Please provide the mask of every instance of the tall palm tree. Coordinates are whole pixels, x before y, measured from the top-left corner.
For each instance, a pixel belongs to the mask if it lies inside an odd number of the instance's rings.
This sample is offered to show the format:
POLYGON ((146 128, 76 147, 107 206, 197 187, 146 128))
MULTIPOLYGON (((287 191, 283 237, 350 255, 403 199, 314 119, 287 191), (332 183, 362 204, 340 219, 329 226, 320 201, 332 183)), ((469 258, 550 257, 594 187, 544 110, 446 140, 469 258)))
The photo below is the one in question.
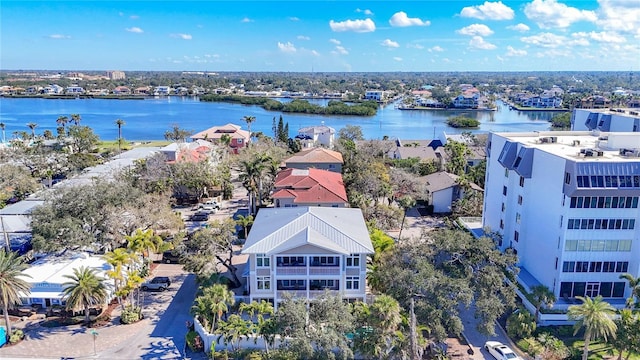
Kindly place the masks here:
POLYGON ((249 227, 253 224, 254 220, 253 216, 251 215, 243 216, 245 215, 238 215, 237 218, 236 223, 241 226, 242 226, 244 233, 244 239, 246 239, 248 235, 248 227, 249 227))
POLYGON ((634 296, 635 298, 635 305, 640 307, 640 277, 636 278, 630 273, 620 274, 619 278, 627 280, 628 283, 631 290, 630 296, 627 300, 626 306, 631 309, 634 305, 634 296))
POLYGON ((21 298, 30 293, 30 284, 23 279, 29 275, 22 274, 22 270, 27 268, 23 257, 19 257, 15 252, 8 252, 4 249, 0 249, 0 304, 2 307, 6 328, 6 335, 7 339, 11 336, 12 330, 8 312, 9 309, 21 304, 21 298))
POLYGON ((69 120, 67 116, 61 116, 63 115, 59 116, 56 122, 62 129, 63 134, 66 136, 66 132, 65 127, 69 120))
POLYGON ((373 325, 378 338, 374 347, 374 355, 381 359, 390 353, 393 347, 397 337, 397 332, 402 321, 399 302, 392 297, 387 295, 379 295, 371 306, 371 315, 373 318, 373 325))
POLYGON ((79 114, 71 114, 71 119, 77 127, 79 125, 81 121, 81 115, 79 114))
POLYGON ((164 242, 160 236, 154 234, 153 229, 148 229, 144 231, 137 229, 134 235, 124 237, 128 243, 128 248, 137 253, 142 254, 143 261, 152 253, 159 253, 169 249, 170 244, 164 242))
POLYGON ((191 310, 192 314, 201 316, 211 323, 209 333, 214 333, 217 324, 221 319, 224 313, 226 313, 235 302, 235 298, 233 292, 227 289, 226 285, 220 284, 215 284, 211 286, 203 289, 203 294, 199 296, 195 299, 195 304, 191 310))
POLYGON ((244 120, 247 124, 249 135, 249 142, 247 145, 248 147, 251 140, 252 135, 251 130, 251 124, 256 120, 255 116, 244 116, 243 118, 244 120))
POLYGON ((35 130, 38 126, 38 124, 32 122, 25 125, 30 129, 32 134, 32 138, 35 139, 35 130))
POLYGON ((90 307, 97 305, 102 305, 107 299, 107 291, 102 279, 96 273, 95 269, 84 267, 73 269, 73 275, 63 275, 70 280, 63 284, 63 297, 66 301, 68 310, 76 311, 82 309, 84 310, 85 319, 85 323, 89 325, 90 319, 90 307))
POLYGON ((121 143, 122 139, 121 128, 124 124, 125 126, 125 121, 121 119, 117 119, 115 122, 115 123, 118 127, 118 151, 120 154, 121 150, 121 143))
POLYGON ((6 124, 2 122, 0 122, 0 130, 2 130, 2 143, 4 143, 6 142, 6 138, 5 133, 6 124))
POLYGON ((129 266, 134 262, 137 257, 134 253, 129 252, 128 249, 121 248, 117 248, 110 252, 107 252, 104 256, 105 259, 113 268, 105 273, 115 281, 115 293, 118 298, 118 301, 124 306, 122 299, 124 297, 128 294, 128 290, 126 290, 125 276, 126 270, 129 270, 129 266))
POLYGON ((556 302, 556 298, 553 292, 549 288, 544 285, 537 285, 531 288, 532 302, 535 307, 535 320, 537 321, 539 317, 540 308, 543 306, 550 307, 556 302))
POLYGON ((602 295, 595 298, 577 296, 575 297, 583 302, 581 305, 571 305, 568 309, 568 319, 576 321, 574 328, 574 336, 581 328, 585 328, 583 353, 582 360, 587 360, 589 349, 589 342, 594 339, 601 337, 606 341, 609 336, 615 338, 617 327, 612 317, 616 314, 616 309, 602 299, 602 295))

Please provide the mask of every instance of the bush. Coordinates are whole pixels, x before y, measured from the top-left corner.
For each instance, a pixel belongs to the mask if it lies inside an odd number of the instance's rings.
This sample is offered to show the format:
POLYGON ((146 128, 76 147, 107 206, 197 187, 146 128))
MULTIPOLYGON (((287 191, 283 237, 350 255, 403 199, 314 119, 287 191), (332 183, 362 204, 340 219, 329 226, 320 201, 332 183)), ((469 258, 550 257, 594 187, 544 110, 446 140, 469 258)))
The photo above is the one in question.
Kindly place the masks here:
POLYGON ((142 319, 141 307, 128 306, 122 311, 121 315, 120 320, 122 324, 129 324, 134 323, 142 319))
MULTIPOLYGON (((195 331, 191 330, 186 335, 186 341, 187 345, 191 351, 197 352, 201 352, 204 351, 204 344, 199 334, 195 331)), ((216 357, 214 358, 218 359, 220 358, 216 357)))
POLYGON ((462 116, 457 116, 448 119, 447 122, 448 125, 455 128, 475 128, 479 127, 480 123, 478 120, 462 116))
POLYGON ((529 312, 525 309, 520 308, 510 315, 507 320, 506 324, 506 328, 507 332, 510 337, 520 339, 530 337, 534 332, 536 328, 536 322, 534 316, 529 312))
POLYGON ((9 343, 11 344, 15 344, 22 340, 24 338, 24 334, 22 330, 18 329, 15 329, 9 339, 9 343))

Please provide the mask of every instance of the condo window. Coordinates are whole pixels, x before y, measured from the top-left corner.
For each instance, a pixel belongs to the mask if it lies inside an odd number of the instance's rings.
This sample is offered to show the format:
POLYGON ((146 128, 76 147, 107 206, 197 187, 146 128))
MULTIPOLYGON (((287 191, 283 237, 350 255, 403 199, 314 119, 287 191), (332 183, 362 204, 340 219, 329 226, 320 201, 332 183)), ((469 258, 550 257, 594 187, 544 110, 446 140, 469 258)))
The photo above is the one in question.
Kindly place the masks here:
POLYGON ((503 195, 506 196, 507 194, 507 187, 505 186, 503 186, 503 195))
POLYGON ((525 178, 521 176, 520 175, 519 186, 522 187, 524 186, 525 178))
POLYGON ((570 184, 571 176, 571 174, 567 172, 565 172, 565 184, 570 184))
POLYGON ((346 279, 346 289, 349 290, 358 290, 359 288, 360 278, 357 276, 347 276, 346 279))
POLYGON ((517 242, 519 241, 519 233, 520 232, 516 231, 514 233, 514 241, 517 242))
POLYGON ((269 267, 270 265, 270 258, 264 254, 257 254, 256 257, 256 266, 259 267, 269 267))
POLYGON ((270 282, 270 277, 266 276, 260 276, 256 277, 257 284, 256 285, 258 290, 269 290, 271 289, 270 282))
POLYGON ((359 255, 353 254, 352 254, 346 258, 346 266, 349 267, 359 267, 360 265, 360 259, 359 255))

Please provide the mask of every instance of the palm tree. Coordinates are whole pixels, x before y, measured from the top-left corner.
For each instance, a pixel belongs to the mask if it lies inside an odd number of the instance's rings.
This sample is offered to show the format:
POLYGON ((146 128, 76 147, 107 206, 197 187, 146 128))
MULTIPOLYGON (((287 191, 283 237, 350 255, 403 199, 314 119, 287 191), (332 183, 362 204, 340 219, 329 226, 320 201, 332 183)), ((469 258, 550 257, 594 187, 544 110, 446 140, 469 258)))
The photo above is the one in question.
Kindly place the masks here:
POLYGON ((79 114, 71 114, 71 119, 77 127, 79 125, 81 121, 81 115, 79 114))
POLYGON ((210 333, 214 333, 217 323, 228 310, 235 302, 234 294, 223 284, 215 284, 204 289, 202 294, 195 299, 195 303, 190 312, 195 315, 200 315, 210 323, 210 333))
POLYGON ((6 142, 6 138, 5 133, 6 124, 2 122, 0 122, 0 130, 2 130, 2 143, 4 143, 6 142))
POLYGON ((408 210, 416 205, 416 200, 412 197, 408 195, 404 195, 406 196, 402 196, 399 200, 399 204, 403 210, 403 217, 399 234, 398 235, 398 241, 402 240, 401 239, 401 235, 406 217, 407 212, 408 210))
POLYGON ((117 119, 115 122, 115 123, 118 127, 118 151, 120 154, 121 150, 121 143, 122 139, 121 128, 124 124, 125 126, 125 121, 121 119, 117 119))
POLYGON ((248 147, 251 140, 252 135, 251 130, 251 123, 255 122, 256 119, 255 116, 244 116, 243 118, 244 120, 247 124, 249 135, 249 142, 247 145, 248 147))
POLYGON ((537 285, 531 288, 532 302, 535 307, 535 320, 537 321, 539 316, 540 308, 543 306, 548 307, 552 307, 556 300, 554 293, 547 287, 543 285, 537 285))
POLYGON ((253 324, 248 320, 244 320, 239 314, 233 314, 225 321, 220 321, 219 325, 215 332, 221 335, 217 339, 218 343, 223 338, 225 345, 230 344, 233 352, 237 351, 241 348, 239 344, 242 339, 249 336, 252 332, 253 324))
POLYGON ((127 296, 129 292, 125 285, 125 266, 128 270, 130 264, 138 257, 135 254, 130 252, 126 249, 122 248, 117 248, 110 252, 108 252, 104 255, 105 259, 113 268, 105 273, 115 281, 115 293, 118 297, 118 301, 124 306, 122 302, 122 298, 127 296))
POLYGON ((67 116, 59 116, 56 122, 62 129, 62 133, 66 136, 66 132, 65 127, 69 120, 67 116))
POLYGON ((66 301, 68 310, 76 311, 80 309, 84 309, 85 323, 89 325, 90 319, 90 307, 97 305, 102 305, 107 299, 107 291, 103 283, 103 279, 97 276, 95 269, 84 267, 73 269, 73 274, 63 276, 71 280, 63 284, 63 297, 66 301))
POLYGON ((32 138, 35 139, 35 129, 37 128, 38 124, 32 122, 25 125, 30 129, 31 129, 32 134, 32 138))
POLYGON ((137 229, 134 235, 124 237, 128 243, 128 248, 137 253, 142 254, 143 261, 152 253, 159 253, 169 249, 170 244, 164 242, 160 236, 154 234, 153 229, 148 229, 144 231, 137 229))
POLYGON ((581 305, 571 305, 568 309, 568 319, 576 321, 574 328, 574 336, 581 328, 585 328, 583 353, 582 360, 587 360, 589 349, 589 342, 602 336, 606 342, 608 337, 616 337, 617 326, 612 318, 616 314, 616 309, 602 299, 602 295, 595 298, 577 296, 575 297, 583 302, 581 305))
POLYGON ((397 336, 396 334, 402 321, 399 302, 392 297, 387 295, 379 295, 371 306, 370 311, 372 318, 372 324, 377 335, 376 344, 374 347, 374 355, 379 358, 384 358, 385 355, 390 353, 397 336))
POLYGON ((9 309, 21 304, 21 297, 27 296, 30 292, 30 284, 25 281, 23 277, 29 276, 22 274, 22 270, 27 268, 23 257, 19 257, 15 252, 8 252, 4 249, 0 249, 0 302, 3 311, 6 328, 6 336, 8 340, 12 332, 11 324, 8 313, 9 309))
POLYGON ((631 309, 634 305, 634 296, 635 298, 635 303, 636 307, 640 305, 640 277, 636 278, 630 273, 620 274, 619 278, 627 280, 628 283, 631 290, 630 296, 627 300, 626 306, 631 309))
POLYGON ((243 216, 245 215, 238 215, 237 218, 236 223, 241 226, 242 226, 244 233, 244 239, 247 239, 248 233, 248 227, 249 227, 253 224, 254 220, 253 216, 251 215, 243 216))

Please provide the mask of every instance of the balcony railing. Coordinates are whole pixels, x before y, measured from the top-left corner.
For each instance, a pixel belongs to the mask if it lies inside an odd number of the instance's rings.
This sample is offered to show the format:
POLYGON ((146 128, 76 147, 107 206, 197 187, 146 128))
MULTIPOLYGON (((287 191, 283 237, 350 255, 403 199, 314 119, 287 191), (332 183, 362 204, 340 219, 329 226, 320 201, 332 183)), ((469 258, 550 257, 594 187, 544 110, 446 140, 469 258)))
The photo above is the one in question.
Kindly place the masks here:
POLYGON ((307 296, 307 291, 305 290, 278 290, 276 295, 280 298, 284 297, 285 294, 288 294, 296 298, 302 298, 307 296))
POLYGON ((279 275, 305 275, 307 274, 307 270, 306 266, 280 266, 276 267, 276 273, 279 275))
POLYGON ((340 275, 340 267, 336 266, 311 266, 309 269, 309 274, 312 275, 340 275))

